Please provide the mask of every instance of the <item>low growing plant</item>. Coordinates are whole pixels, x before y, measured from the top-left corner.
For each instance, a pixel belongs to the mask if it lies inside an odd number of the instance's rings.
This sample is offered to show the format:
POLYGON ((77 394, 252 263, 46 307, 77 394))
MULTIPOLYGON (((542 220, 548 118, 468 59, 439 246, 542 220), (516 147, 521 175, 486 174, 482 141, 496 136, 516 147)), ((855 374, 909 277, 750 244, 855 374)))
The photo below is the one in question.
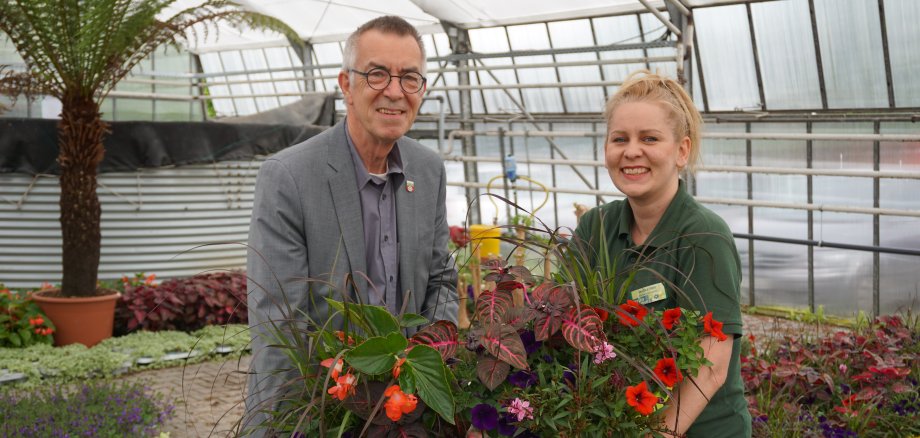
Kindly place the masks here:
POLYGON ((246 300, 246 275, 239 271, 224 271, 197 275, 192 277, 166 280, 157 285, 140 274, 133 279, 126 278, 123 294, 116 309, 115 324, 118 335, 136 330, 177 330, 190 332, 209 325, 220 325, 230 323, 246 323, 248 319, 246 300))
POLYGON ((920 414, 920 332, 917 327, 907 326, 899 316, 883 316, 852 331, 838 331, 829 335, 812 339, 804 339, 788 336, 761 352, 754 350, 742 357, 742 373, 748 392, 756 436, 792 437, 796 436, 861 437, 920 436, 920 424, 916 420, 920 414))
POLYGON ((32 301, 29 292, 10 291, 0 282, 0 348, 17 348, 26 347, 37 344, 51 344, 54 327, 50 320, 43 314, 37 304, 32 301))
POLYGON ((136 384, 118 384, 110 382, 97 382, 74 388, 58 386, 46 387, 32 391, 0 391, 0 434, 5 437, 49 437, 53 436, 126 437, 154 436, 162 425, 173 415, 173 406, 164 402, 159 395, 149 395, 146 389, 136 384))

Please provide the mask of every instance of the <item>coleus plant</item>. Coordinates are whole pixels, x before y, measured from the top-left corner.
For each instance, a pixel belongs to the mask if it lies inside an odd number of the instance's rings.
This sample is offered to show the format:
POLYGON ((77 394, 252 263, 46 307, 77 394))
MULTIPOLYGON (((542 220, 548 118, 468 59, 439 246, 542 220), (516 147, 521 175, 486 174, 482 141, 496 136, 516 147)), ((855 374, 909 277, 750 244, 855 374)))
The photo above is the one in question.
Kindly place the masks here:
POLYGON ((482 292, 477 300, 473 328, 469 334, 468 348, 475 349, 482 347, 477 366, 477 376, 490 391, 506 380, 512 368, 528 370, 527 355, 519 331, 532 322, 537 342, 546 340, 561 330, 563 338, 572 347, 582 352, 593 353, 607 341, 599 315, 593 308, 577 304, 574 289, 569 285, 546 282, 536 286, 530 294, 525 291, 533 285, 533 276, 526 267, 516 266, 505 268, 493 266, 494 271, 484 277, 485 281, 494 283, 495 287, 482 292))

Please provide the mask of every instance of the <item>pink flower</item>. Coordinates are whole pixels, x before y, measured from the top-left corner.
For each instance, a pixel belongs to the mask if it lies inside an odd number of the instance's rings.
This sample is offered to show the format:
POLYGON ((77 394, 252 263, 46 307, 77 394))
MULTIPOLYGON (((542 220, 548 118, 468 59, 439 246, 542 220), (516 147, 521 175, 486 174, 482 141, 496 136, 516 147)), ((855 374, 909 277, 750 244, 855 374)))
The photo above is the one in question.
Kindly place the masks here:
POLYGON ((519 398, 515 398, 510 404, 507 409, 507 412, 517 416, 517 421, 521 421, 526 418, 533 419, 533 407, 531 407, 529 401, 522 400, 519 398))
POLYGON ((839 370, 840 372, 845 374, 846 373, 848 369, 847 365, 843 364, 840 364, 839 366, 839 370))
POLYGON ((613 350, 613 346, 606 341, 596 347, 595 351, 595 355, 594 364, 600 364, 610 359, 614 359, 617 355, 613 350))

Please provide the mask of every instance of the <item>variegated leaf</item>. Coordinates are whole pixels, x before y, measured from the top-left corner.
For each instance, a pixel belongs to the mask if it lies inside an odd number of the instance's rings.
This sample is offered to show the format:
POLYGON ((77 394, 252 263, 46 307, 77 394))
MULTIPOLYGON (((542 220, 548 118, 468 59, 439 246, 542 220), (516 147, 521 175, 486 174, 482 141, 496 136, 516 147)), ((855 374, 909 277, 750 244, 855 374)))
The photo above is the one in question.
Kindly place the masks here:
POLYGON ((499 359, 519 369, 529 369, 526 359, 526 352, 522 340, 516 330, 512 327, 496 323, 485 327, 484 331, 479 340, 488 352, 499 359))
POLYGON ((455 355, 459 343, 457 326, 452 322, 444 320, 440 320, 418 332, 409 339, 410 344, 416 344, 427 345, 437 350, 445 361, 455 355))
POLYGON ((526 323, 534 319, 534 311, 528 307, 520 306, 516 306, 505 313, 502 323, 513 327, 516 329, 522 329, 526 323))
POLYGON ((596 312, 591 307, 581 307, 580 313, 577 308, 572 308, 563 316, 562 326, 563 336, 570 345, 579 350, 591 353, 595 351, 597 346, 606 341, 606 337, 603 330, 602 322, 596 312))
POLYGON ((508 268, 507 272, 515 277, 515 280, 531 287, 534 283, 534 278, 530 270, 523 266, 512 266, 508 268))
POLYGON ((478 359, 476 369, 477 375, 482 383, 490 390, 494 390, 498 386, 507 379, 510 372, 510 365, 491 356, 486 355, 478 359))
POLYGON ((534 311, 535 322, 534 327, 535 334, 538 341, 542 341, 547 339, 559 330, 562 324, 562 318, 566 311, 574 307, 574 299, 572 293, 571 288, 564 285, 554 285, 551 283, 543 283, 535 288, 532 294, 532 307, 534 311))
POLYGON ((509 291, 496 289, 496 290, 482 292, 476 302, 476 318, 483 324, 500 321, 507 310, 513 306, 511 293, 509 291))

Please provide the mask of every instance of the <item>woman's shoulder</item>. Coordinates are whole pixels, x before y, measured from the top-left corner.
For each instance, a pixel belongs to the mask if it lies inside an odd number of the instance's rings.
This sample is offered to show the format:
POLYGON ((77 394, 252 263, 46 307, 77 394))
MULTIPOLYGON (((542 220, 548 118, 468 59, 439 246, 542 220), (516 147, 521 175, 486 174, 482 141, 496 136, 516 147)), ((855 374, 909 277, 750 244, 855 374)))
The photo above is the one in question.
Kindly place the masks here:
POLYGON ((715 212, 688 196, 688 200, 680 212, 679 227, 682 234, 697 234, 704 233, 732 237, 731 229, 723 218, 715 212))

